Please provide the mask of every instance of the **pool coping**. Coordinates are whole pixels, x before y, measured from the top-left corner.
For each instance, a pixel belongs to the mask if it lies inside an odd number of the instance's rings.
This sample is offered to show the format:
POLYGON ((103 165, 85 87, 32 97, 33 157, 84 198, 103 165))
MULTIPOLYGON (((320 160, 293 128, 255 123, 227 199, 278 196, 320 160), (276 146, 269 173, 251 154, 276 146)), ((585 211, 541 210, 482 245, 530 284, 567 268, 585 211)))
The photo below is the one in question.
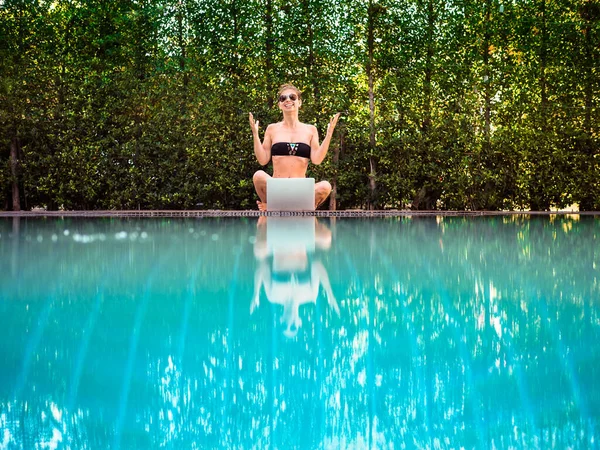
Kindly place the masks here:
POLYGON ((431 216, 500 216, 515 215, 530 216, 534 215, 541 216, 562 215, 566 216, 577 215, 600 216, 600 211, 590 211, 582 212, 561 210, 555 211, 444 211, 428 210, 424 211, 402 210, 371 210, 315 211, 269 211, 247 210, 112 210, 58 211, 35 210, 31 211, 0 211, 0 217, 137 217, 196 217, 200 218, 207 217, 255 217, 266 216, 287 217, 304 216, 327 217, 408 217, 431 216))

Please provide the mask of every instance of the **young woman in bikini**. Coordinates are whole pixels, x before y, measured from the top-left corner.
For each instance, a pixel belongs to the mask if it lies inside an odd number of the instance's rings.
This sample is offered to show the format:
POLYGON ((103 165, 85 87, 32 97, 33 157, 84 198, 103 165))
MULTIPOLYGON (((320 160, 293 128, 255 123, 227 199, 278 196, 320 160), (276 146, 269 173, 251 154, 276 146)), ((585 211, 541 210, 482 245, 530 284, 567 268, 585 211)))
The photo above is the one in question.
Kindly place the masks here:
MULTIPOLYGON (((299 122, 298 113, 302 103, 300 91, 294 86, 290 84, 284 84, 278 91, 278 107, 283 113, 283 121, 268 125, 262 144, 259 135, 259 122, 254 120, 252 113, 248 114, 253 135, 255 156, 261 165, 267 165, 272 159, 273 165, 273 178, 305 178, 309 160, 314 164, 320 164, 326 156, 332 135, 340 115, 339 112, 330 120, 324 140, 320 144, 317 127, 299 122)), ((259 210, 266 210, 266 185, 270 175, 262 170, 258 170, 253 177, 254 186, 260 199, 257 203, 259 210)), ((327 181, 315 182, 315 208, 324 202, 331 192, 331 184, 327 181)))

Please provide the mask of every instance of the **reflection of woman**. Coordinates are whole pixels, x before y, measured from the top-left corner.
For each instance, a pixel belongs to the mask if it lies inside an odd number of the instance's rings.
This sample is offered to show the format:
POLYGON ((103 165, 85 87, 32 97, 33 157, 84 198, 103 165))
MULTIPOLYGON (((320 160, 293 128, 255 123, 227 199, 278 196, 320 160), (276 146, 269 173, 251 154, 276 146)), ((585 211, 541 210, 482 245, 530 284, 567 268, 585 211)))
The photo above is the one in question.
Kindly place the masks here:
MULTIPOLYGON (((329 304, 339 315, 339 308, 331 287, 327 271, 321 261, 315 259, 304 250, 295 250, 291 251, 275 250, 270 254, 267 246, 265 233, 267 217, 259 217, 257 238, 254 249, 256 259, 260 261, 255 274, 254 293, 250 309, 251 314, 260 303, 260 289, 264 287, 266 296, 269 302, 283 306, 283 312, 280 320, 285 326, 283 333, 288 337, 294 337, 303 323, 298 313, 301 305, 309 303, 316 304, 320 287, 323 286, 329 304)), ((315 243, 318 248, 327 249, 331 247, 331 231, 315 219, 315 243)))
MULTIPOLYGON (((254 120, 252 113, 248 113, 254 141, 254 150, 256 158, 261 165, 266 165, 273 160, 273 178, 305 178, 309 160, 314 164, 320 164, 326 156, 331 138, 339 117, 339 113, 333 117, 328 125, 325 138, 320 145, 318 132, 315 126, 301 123, 298 118, 298 112, 302 103, 301 94, 297 88, 287 83, 281 87, 278 93, 278 105, 283 114, 283 121, 267 126, 262 144, 259 135, 259 122, 254 120)), ((260 210, 266 210, 266 189, 267 181, 271 176, 259 169, 254 175, 253 180, 256 191, 260 199, 257 203, 260 210)), ((329 195, 332 189, 330 183, 326 181, 322 181, 315 184, 315 207, 319 206, 329 195)))

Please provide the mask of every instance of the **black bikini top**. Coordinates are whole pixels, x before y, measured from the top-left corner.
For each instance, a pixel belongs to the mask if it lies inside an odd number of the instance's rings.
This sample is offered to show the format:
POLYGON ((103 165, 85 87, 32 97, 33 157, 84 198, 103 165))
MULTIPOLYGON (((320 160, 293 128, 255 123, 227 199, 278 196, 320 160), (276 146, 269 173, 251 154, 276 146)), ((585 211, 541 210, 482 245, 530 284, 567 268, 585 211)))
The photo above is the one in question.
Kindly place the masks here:
POLYGON ((310 159, 311 148, 308 144, 302 143, 295 143, 279 142, 272 145, 271 150, 271 156, 296 156, 304 158, 310 159))

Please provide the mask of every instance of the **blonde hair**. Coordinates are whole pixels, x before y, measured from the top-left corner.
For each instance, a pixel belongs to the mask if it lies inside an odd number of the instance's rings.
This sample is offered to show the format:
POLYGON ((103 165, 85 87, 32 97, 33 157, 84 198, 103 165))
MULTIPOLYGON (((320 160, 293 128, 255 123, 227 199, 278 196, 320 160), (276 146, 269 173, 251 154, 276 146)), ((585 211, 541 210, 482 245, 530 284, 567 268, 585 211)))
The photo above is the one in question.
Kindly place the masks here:
POLYGON ((277 93, 277 97, 279 97, 284 91, 289 90, 293 90, 297 95, 300 100, 302 98, 301 93, 298 88, 291 84, 284 84, 279 87, 279 89, 277 93))

